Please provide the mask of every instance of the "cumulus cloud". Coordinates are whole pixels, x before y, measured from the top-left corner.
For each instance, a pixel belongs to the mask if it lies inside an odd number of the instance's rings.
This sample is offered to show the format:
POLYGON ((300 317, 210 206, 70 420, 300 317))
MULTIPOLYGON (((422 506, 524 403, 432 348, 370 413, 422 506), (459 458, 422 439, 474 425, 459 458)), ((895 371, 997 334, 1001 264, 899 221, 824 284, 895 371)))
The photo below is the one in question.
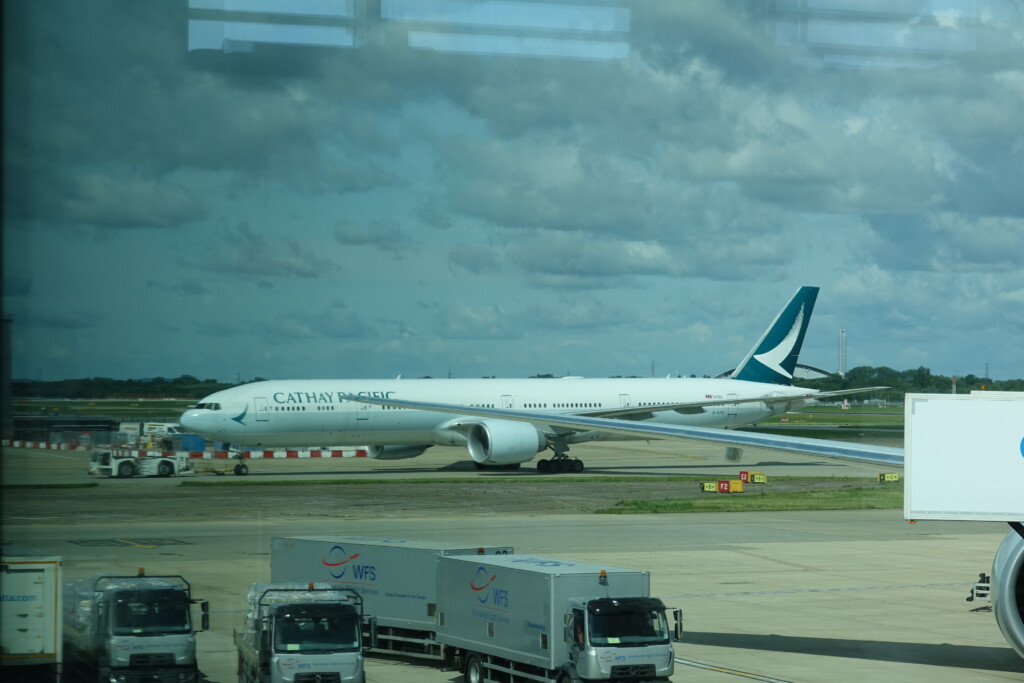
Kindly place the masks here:
POLYGON ((251 276, 274 277, 319 278, 335 270, 336 266, 333 262, 318 255, 312 250, 303 247, 298 240, 290 238, 267 237, 254 230, 245 222, 221 232, 217 240, 196 264, 220 272, 232 272, 251 276))

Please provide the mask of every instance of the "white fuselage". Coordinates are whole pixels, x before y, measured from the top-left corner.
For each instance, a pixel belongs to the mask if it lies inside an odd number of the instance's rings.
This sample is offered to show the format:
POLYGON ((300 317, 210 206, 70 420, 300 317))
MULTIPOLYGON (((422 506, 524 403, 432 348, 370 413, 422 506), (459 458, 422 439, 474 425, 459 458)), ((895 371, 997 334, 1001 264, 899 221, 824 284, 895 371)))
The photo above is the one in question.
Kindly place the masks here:
MULTIPOLYGON (((347 399, 349 395, 556 414, 581 414, 626 407, 641 407, 715 400, 758 398, 783 395, 806 396, 810 392, 803 388, 726 379, 597 379, 569 378, 561 379, 463 379, 327 380, 280 380, 256 382, 212 394, 182 415, 181 424, 187 431, 235 444, 257 447, 313 447, 379 444, 398 445, 465 445, 464 432, 451 428, 455 423, 478 420, 445 413, 366 404, 347 399)), ((672 410, 654 412, 640 418, 659 423, 711 427, 727 427, 753 423, 783 411, 785 405, 753 402, 711 406, 683 413, 672 410)), ((584 440, 626 440, 624 436, 594 434, 584 440)))

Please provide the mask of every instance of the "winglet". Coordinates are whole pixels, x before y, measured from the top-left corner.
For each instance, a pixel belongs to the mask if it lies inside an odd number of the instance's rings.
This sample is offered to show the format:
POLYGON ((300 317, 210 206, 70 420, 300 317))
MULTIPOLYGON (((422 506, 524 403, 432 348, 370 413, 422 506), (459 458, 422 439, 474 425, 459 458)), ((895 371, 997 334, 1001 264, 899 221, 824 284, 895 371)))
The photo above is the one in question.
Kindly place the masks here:
POLYGON ((733 379, 775 384, 791 384, 804 337, 817 296, 820 288, 804 286, 798 290, 733 373, 733 379))

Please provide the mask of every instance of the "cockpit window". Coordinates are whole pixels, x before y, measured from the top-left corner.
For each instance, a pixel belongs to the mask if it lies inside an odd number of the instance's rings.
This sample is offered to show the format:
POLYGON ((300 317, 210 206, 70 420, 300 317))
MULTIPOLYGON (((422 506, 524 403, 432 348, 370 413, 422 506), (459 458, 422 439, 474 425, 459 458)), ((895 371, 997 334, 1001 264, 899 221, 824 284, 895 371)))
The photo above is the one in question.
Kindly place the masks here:
POLYGON ((194 407, 201 410, 204 409, 214 411, 222 409, 219 403, 199 403, 194 407))

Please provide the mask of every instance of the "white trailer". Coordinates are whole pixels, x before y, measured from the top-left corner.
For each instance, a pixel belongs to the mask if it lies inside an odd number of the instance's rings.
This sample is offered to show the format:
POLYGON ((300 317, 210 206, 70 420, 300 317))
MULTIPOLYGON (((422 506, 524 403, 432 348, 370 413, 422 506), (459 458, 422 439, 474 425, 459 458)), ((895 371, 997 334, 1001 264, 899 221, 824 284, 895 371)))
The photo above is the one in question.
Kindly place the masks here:
POLYGON ((0 641, 3 645, 0 660, 2 676, 6 681, 57 681, 59 677, 62 661, 62 619, 61 598, 62 558, 15 545, 2 545, 0 549, 0 594, 0 641))
POLYGON ((374 653, 388 652, 434 659, 443 658, 441 646, 436 639, 437 565, 439 558, 451 555, 494 555, 511 553, 513 549, 507 546, 473 546, 439 542, 350 536, 313 536, 309 537, 276 537, 271 539, 271 581, 325 582, 323 583, 354 590, 363 598, 363 609, 366 616, 364 647, 374 653))
POLYGON ((437 640, 453 650, 469 683, 495 680, 569 683, 580 681, 667 681, 675 669, 672 641, 681 638, 681 612, 675 611, 675 630, 670 632, 663 602, 649 594, 649 572, 538 556, 516 554, 490 557, 449 556, 440 558, 438 573, 437 640))
POLYGON ((996 554, 989 579, 980 582, 972 596, 982 597, 989 590, 996 620, 1004 636, 1019 654, 1024 657, 1024 459, 1024 392, 973 392, 969 394, 908 394, 905 399, 905 517, 910 520, 1004 521, 1011 527, 996 554))

